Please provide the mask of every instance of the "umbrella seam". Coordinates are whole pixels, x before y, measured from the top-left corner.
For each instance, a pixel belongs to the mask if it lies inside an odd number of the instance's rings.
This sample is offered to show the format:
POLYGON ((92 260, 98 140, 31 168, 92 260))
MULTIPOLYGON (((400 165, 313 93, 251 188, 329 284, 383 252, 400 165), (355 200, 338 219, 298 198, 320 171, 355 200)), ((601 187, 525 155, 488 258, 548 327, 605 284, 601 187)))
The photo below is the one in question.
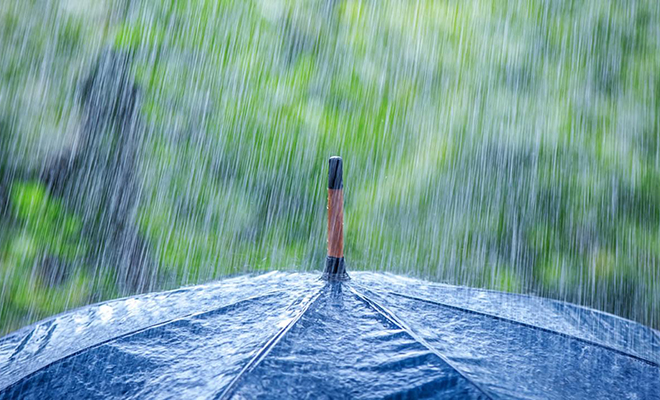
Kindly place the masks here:
POLYGON ((14 381, 3 388, 0 388, 0 393, 7 391, 24 381, 30 378, 39 372, 55 364, 76 356, 86 351, 94 349, 121 339, 153 329, 168 325, 178 321, 201 316, 227 308, 233 307, 246 302, 273 296, 286 291, 283 289, 261 295, 253 296, 239 300, 221 307, 201 312, 188 314, 175 318, 147 326, 142 328, 127 332, 123 334, 100 342, 88 347, 83 348, 65 356, 52 361, 46 364, 26 375, 14 381))
MULTIPOLYGON (((141 294, 110 299, 96 303, 71 308, 43 319, 22 327, 0 338, 0 344, 15 336, 19 336, 23 334, 30 335, 34 329, 46 323, 53 322, 62 317, 67 315, 86 310, 97 308, 103 305, 107 305, 124 302, 129 299, 152 299, 157 296, 164 296, 168 297, 177 294, 194 291, 203 288, 222 289, 221 286, 230 283, 241 276, 230 276, 219 281, 210 283, 193 286, 186 286, 174 289, 157 292, 139 293, 141 294)), ((267 276, 271 274, 276 274, 277 270, 260 274, 246 274, 243 276, 254 276, 255 279, 267 276)))
POLYGON ((624 356, 629 357, 657 368, 660 367, 660 364, 653 361, 634 354, 629 353, 619 349, 600 343, 569 334, 538 326, 488 313, 483 312, 439 302, 420 298, 391 291, 386 291, 393 295, 438 306, 473 314, 479 315, 506 322, 523 326, 528 328, 537 330, 571 339, 608 350, 624 356))
POLYGON ((270 352, 290 330, 302 317, 308 310, 319 298, 323 289, 324 288, 319 288, 316 293, 312 295, 303 308, 293 319, 274 336, 263 345, 237 375, 219 395, 213 397, 220 400, 230 398, 234 395, 240 381, 248 374, 258 367, 270 352))
MULTIPOLYGON (((431 282, 433 287, 443 289, 457 289, 468 292, 483 292, 489 294, 495 294, 513 297, 514 298, 523 298, 563 307, 569 307, 575 309, 589 312, 593 314, 598 314, 614 320, 618 322, 630 325, 631 323, 635 325, 651 331, 656 336, 660 339, 660 331, 637 321, 631 320, 603 310, 589 308, 582 305, 570 303, 552 298, 541 297, 537 295, 511 292, 503 292, 499 290, 483 288, 478 288, 461 285, 454 285, 438 282, 431 282)), ((381 274, 387 277, 396 279, 402 277, 398 275, 388 272, 384 272, 381 274)), ((413 282, 417 280, 416 278, 403 277, 404 278, 413 282)))
MULTIPOLYGON (((496 294, 515 297, 520 297, 545 303, 552 304, 564 307, 569 307, 582 310, 586 310, 592 313, 600 314, 620 322, 628 324, 633 323, 642 327, 645 329, 649 329, 659 335, 660 331, 652 328, 637 321, 631 320, 615 314, 602 310, 593 309, 583 305, 571 303, 547 297, 542 297, 537 295, 512 292, 502 292, 501 290, 481 288, 461 285, 452 285, 440 282, 430 282, 434 287, 442 289, 459 289, 468 292, 473 291, 496 294)), ((381 273, 389 278, 399 278, 401 276, 388 272, 381 273)), ((406 278, 412 281, 418 280, 415 278, 406 278)))
POLYGON ((439 358, 459 375, 489 399, 493 400, 493 398, 489 392, 471 378, 466 375, 459 369, 452 364, 443 354, 421 337, 420 337, 409 327, 404 323, 391 311, 365 295, 357 291, 352 285, 348 285, 351 290, 356 296, 389 321, 401 329, 413 339, 439 358))

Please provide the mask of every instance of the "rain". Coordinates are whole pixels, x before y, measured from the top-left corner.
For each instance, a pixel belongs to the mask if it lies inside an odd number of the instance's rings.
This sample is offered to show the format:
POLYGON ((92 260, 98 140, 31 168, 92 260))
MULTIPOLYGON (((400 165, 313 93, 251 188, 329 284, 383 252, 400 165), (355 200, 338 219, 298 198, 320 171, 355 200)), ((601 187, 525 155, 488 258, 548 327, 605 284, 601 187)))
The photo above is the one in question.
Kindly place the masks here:
POLYGON ((571 302, 630 319, 655 329, 660 329, 660 3, 655 0, 519 0, 515 1, 357 0, 0 0, 0 336, 64 311, 110 299, 206 283, 233 276, 270 271, 322 272, 325 264, 328 158, 339 154, 344 159, 344 229, 348 271, 389 272, 435 282, 530 295, 571 302))

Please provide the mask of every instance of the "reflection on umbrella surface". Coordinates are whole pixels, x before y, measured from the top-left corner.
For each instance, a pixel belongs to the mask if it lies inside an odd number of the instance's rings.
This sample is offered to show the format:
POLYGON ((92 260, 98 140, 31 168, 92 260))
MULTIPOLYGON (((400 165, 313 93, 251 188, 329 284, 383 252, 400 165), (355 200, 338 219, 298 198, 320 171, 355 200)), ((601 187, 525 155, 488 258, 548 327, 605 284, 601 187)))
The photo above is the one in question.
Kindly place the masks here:
POLYGON ((240 277, 200 286, 111 301, 68 312, 17 331, 0 340, 0 398, 248 398, 375 398, 392 397, 425 398, 461 397, 470 398, 660 398, 660 334, 649 328, 611 315, 565 303, 533 297, 445 285, 391 275, 354 271, 349 282, 322 282, 316 274, 274 272, 254 277, 240 277))

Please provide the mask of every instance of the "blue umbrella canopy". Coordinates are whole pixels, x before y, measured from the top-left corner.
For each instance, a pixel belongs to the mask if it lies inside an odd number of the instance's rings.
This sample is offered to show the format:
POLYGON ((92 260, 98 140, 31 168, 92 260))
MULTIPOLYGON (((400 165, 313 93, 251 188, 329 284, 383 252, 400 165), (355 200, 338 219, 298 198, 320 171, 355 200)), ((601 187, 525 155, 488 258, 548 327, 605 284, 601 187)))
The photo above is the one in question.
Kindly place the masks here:
POLYGON ((440 284, 386 274, 355 272, 347 282, 324 282, 316 274, 275 272, 262 275, 237 277, 210 284, 110 301, 71 311, 40 322, 0 339, 0 398, 278 398, 536 398, 543 399, 588 398, 647 399, 660 398, 660 333, 637 323, 594 310, 548 299, 440 284))

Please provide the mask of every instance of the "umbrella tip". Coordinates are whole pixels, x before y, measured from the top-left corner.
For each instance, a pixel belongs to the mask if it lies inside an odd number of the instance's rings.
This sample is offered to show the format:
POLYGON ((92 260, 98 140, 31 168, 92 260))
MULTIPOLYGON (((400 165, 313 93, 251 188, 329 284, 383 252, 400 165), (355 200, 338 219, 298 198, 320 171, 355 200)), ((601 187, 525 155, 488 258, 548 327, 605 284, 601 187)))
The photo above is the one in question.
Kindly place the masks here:
POLYGON ((343 229, 343 159, 337 155, 329 158, 328 193, 328 249, 324 272, 321 279, 332 281, 344 281, 350 279, 346 271, 346 265, 343 250, 344 246, 343 229))
POLYGON ((336 190, 343 189, 343 161, 341 157, 337 156, 332 156, 329 160, 329 171, 328 190, 336 190))

